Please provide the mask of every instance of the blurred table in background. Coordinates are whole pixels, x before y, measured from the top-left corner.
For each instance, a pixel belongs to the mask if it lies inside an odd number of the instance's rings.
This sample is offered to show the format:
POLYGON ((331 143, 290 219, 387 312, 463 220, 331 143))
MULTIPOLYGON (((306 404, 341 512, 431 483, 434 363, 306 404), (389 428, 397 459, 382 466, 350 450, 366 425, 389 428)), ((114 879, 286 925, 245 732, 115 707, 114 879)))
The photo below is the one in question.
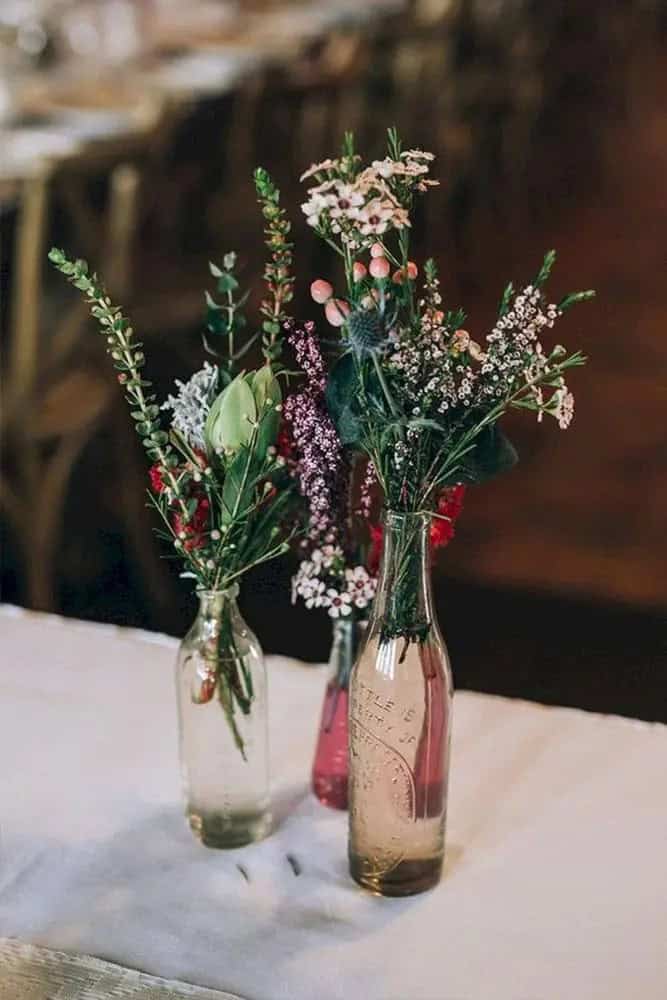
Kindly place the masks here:
MULTIPOLYGON (((87 145, 110 138, 127 138, 144 131, 166 101, 185 101, 228 92, 258 66, 296 61, 305 47, 335 31, 362 27, 405 6, 403 0, 382 0, 361 4, 345 0, 296 4, 256 4, 247 9, 236 3, 144 4, 121 0, 104 3, 86 2, 64 5, 35 2, 33 19, 24 14, 31 4, 10 5, 4 15, 0 11, 0 41, 5 24, 5 61, 0 92, 0 141, 4 153, 0 166, 0 181, 6 183, 31 175, 45 163, 59 162, 84 153, 87 145), (56 51, 46 69, 31 69, 17 56, 11 65, 11 28, 16 33, 12 44, 28 57, 35 45, 53 43, 56 51), (17 24, 9 23, 13 11, 17 24)), ((7 198, 8 187, 0 190, 7 198)))

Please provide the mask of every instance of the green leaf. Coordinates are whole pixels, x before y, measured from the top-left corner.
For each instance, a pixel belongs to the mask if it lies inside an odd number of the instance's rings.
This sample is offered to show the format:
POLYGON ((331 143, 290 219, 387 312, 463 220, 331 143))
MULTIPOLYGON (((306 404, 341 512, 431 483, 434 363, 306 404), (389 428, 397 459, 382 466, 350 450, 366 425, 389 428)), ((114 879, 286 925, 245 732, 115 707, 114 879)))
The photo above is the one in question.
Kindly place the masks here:
POLYGON ((545 284, 549 277, 556 259, 556 251, 552 249, 546 253, 540 270, 534 281, 535 286, 540 288, 545 284))
POLYGON ((230 273, 224 272, 220 276, 217 282, 217 287, 220 292, 226 294, 235 291, 239 286, 238 282, 234 276, 230 273))
POLYGON ((514 287, 512 281, 505 287, 499 308, 499 316, 501 317, 505 316, 509 309, 512 298, 514 294, 514 287))
POLYGON ((221 514, 223 524, 229 524, 237 517, 245 512, 251 504, 253 498, 254 476, 252 475, 253 457, 247 447, 242 447, 227 466, 222 492, 222 509, 221 514))
POLYGON ((215 335, 220 336, 224 335, 227 331, 227 321, 226 316, 220 309, 209 309, 207 313, 207 329, 215 335))
POLYGON ((282 392, 279 384, 269 364, 265 364, 257 370, 246 373, 245 380, 250 387, 254 395, 259 423, 257 436, 254 447, 255 453, 260 461, 264 459, 267 449, 274 444, 278 431, 280 420, 280 413, 274 408, 282 402, 282 392))
POLYGON ((496 424, 483 429, 475 440, 473 448, 463 457, 459 466, 443 481, 442 485, 454 485, 458 483, 473 484, 484 482, 513 467, 518 462, 518 455, 514 447, 502 430, 496 424))
POLYGON ((429 430, 442 434, 446 433, 446 429, 436 421, 428 418, 413 418, 407 421, 407 427, 429 430))
POLYGON ((331 370, 326 387, 326 402, 329 413, 342 443, 348 445, 359 444, 362 430, 358 401, 360 386, 356 361, 351 353, 345 353, 335 364, 331 370))
POLYGON ((557 307, 559 311, 563 312, 570 308, 573 305, 579 302, 587 301, 595 297, 596 293, 594 290, 587 290, 567 294, 559 303, 557 307))
POLYGON ((250 373, 250 383, 255 399, 258 411, 259 413, 268 402, 274 406, 282 402, 282 393, 278 382, 270 365, 266 364, 255 371, 250 373))

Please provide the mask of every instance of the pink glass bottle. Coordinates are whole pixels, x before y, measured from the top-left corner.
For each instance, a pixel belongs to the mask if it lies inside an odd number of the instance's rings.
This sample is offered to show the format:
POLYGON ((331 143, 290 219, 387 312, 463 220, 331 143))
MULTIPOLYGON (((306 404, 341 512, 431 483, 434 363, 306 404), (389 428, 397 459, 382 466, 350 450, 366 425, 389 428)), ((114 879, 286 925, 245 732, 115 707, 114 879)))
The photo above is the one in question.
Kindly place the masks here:
POLYGON ((312 790, 319 801, 330 807, 345 810, 348 804, 348 689, 350 673, 365 633, 367 621, 351 616, 334 621, 332 648, 329 661, 330 672, 325 694, 312 773, 312 790))

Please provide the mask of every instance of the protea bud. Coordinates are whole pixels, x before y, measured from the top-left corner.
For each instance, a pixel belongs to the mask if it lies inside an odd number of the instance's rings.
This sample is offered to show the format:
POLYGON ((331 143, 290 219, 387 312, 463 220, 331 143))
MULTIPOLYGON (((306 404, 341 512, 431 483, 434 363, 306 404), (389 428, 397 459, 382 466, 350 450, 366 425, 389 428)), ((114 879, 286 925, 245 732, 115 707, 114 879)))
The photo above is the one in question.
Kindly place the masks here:
POLYGON ((212 403, 205 425, 204 436, 208 454, 212 455, 221 451, 228 454, 233 454, 250 442, 257 419, 257 408, 254 394, 243 374, 239 374, 212 403))

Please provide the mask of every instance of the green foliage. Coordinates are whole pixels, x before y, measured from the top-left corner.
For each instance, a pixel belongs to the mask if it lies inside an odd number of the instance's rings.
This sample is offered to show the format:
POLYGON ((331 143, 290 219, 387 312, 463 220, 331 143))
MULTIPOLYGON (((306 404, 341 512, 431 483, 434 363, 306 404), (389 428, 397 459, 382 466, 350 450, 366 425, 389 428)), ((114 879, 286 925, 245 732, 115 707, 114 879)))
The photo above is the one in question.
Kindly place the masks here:
POLYGON ((402 149, 402 143, 397 128, 394 126, 387 128, 387 146, 390 157, 395 160, 399 160, 402 149))
POLYGON ((534 285, 539 288, 543 287, 550 276, 551 272, 556 260, 556 251, 552 249, 546 253, 539 271, 534 281, 534 285))
POLYGON ((558 304, 558 308, 560 312, 564 312, 576 303, 590 300, 594 298, 597 293, 593 290, 587 290, 567 294, 558 304))
POLYGON ((274 445, 278 434, 280 419, 280 412, 278 408, 282 403, 282 394, 278 380, 275 376, 270 365, 266 364, 252 374, 250 383, 255 399, 259 420, 257 438, 257 448, 260 454, 265 454, 268 448, 274 445))
MULTIPOLYGON (((266 508, 276 501, 267 501, 266 484, 271 483, 278 491, 281 512, 294 500, 293 485, 280 461, 270 449, 279 428, 275 401, 280 399, 280 389, 272 371, 266 367, 232 380, 223 368, 219 377, 225 387, 211 408, 207 430, 210 467, 201 472, 201 460, 174 429, 169 435, 160 424, 160 410, 149 381, 140 374, 145 362, 141 343, 135 340, 130 323, 112 302, 95 274, 91 274, 84 260, 70 261, 61 249, 53 248, 48 258, 85 297, 107 343, 107 348, 131 408, 130 412, 149 458, 165 482, 166 490, 156 495, 150 491, 147 497, 160 516, 166 531, 159 534, 172 540, 190 575, 205 589, 224 588, 255 565, 284 553, 289 545, 266 517, 266 508), (175 525, 174 515, 178 513, 181 531, 189 527, 203 493, 210 504, 210 524, 224 524, 225 530, 218 543, 209 538, 201 549, 185 547, 175 525), (196 496, 192 491, 193 481, 197 486, 196 496)), ((233 294, 233 282, 228 281, 235 265, 235 255, 227 254, 221 269, 211 264, 211 274, 233 294)))
POLYGON ((503 294, 500 304, 498 313, 501 318, 506 315, 509 310, 515 291, 513 283, 509 282, 505 288, 503 294))
MULTIPOLYGON (((238 361, 256 338, 248 338, 237 348, 247 321, 241 311, 248 293, 239 296, 235 253, 226 254, 221 265, 209 264, 221 302, 206 292, 207 319, 203 345, 220 359, 218 382, 223 389, 211 405, 205 427, 207 457, 196 452, 173 426, 169 435, 160 424, 160 410, 150 384, 142 375, 145 359, 141 343, 134 338, 132 327, 83 260, 70 261, 61 249, 53 248, 48 258, 84 296, 105 340, 119 381, 125 391, 133 419, 159 483, 147 495, 165 527, 157 533, 171 542, 185 566, 184 576, 196 580, 200 589, 225 589, 254 566, 286 553, 295 529, 284 526, 294 495, 294 485, 272 446, 277 435, 281 394, 275 374, 268 363, 256 372, 234 374, 238 361)), ((275 291, 271 320, 265 319, 263 348, 267 361, 279 356, 284 303, 291 299, 291 285, 284 272, 291 257, 285 235, 289 228, 278 205, 279 193, 264 173, 256 178, 264 199, 264 209, 273 255, 266 272, 275 291)), ((218 640, 213 666, 217 695, 239 750, 244 753, 243 743, 234 713, 249 713, 253 696, 251 679, 229 631, 218 640)), ((223 633, 230 623, 222 619, 223 633)))
POLYGON ((247 321, 242 309, 248 298, 248 291, 237 298, 239 283, 234 273, 237 259, 236 252, 229 252, 224 256, 222 268, 209 261, 210 274, 216 279, 217 292, 226 298, 222 303, 217 302, 209 292, 205 291, 206 311, 206 331, 202 336, 204 346, 207 352, 215 356, 231 376, 237 363, 250 347, 254 338, 247 339, 238 350, 239 339, 247 325, 247 321))
POLYGON ((107 351, 118 374, 118 381, 125 389, 127 401, 136 409, 131 409, 131 415, 150 460, 169 468, 172 455, 167 436, 161 427, 155 394, 147 392, 152 384, 141 376, 141 370, 146 364, 141 342, 136 341, 129 321, 123 316, 120 307, 113 305, 104 288, 94 273, 90 273, 86 261, 80 259, 71 262, 61 249, 53 247, 49 253, 49 260, 85 297, 107 343, 107 351))
POLYGON ((330 372, 326 387, 326 399, 327 407, 341 442, 348 446, 361 445, 362 431, 359 394, 359 378, 357 364, 353 355, 348 352, 337 360, 330 372))
POLYGON ((483 428, 475 438, 470 450, 462 456, 460 463, 442 481, 442 485, 455 485, 459 483, 470 485, 482 483, 512 468, 518 461, 518 454, 510 441, 496 423, 483 428))
POLYGON ((292 255, 293 245, 289 240, 291 228, 285 209, 280 206, 280 192, 267 171, 261 167, 257 167, 254 174, 255 188, 265 222, 265 243, 270 255, 264 270, 264 279, 268 292, 259 309, 264 319, 262 325, 262 351, 267 362, 273 362, 279 359, 282 351, 281 327, 288 317, 284 307, 293 299, 292 255))

